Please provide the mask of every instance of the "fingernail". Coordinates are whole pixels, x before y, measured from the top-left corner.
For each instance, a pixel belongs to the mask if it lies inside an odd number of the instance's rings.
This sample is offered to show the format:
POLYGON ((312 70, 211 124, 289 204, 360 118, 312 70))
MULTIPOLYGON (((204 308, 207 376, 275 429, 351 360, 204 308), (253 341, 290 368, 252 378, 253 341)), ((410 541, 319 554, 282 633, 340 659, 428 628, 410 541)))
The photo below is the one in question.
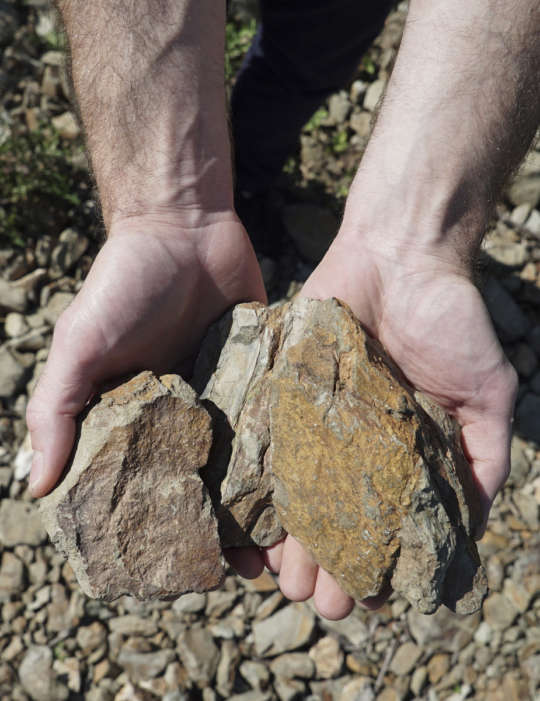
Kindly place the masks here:
POLYGON ((43 477, 44 467, 44 463, 43 456, 42 452, 38 451, 34 451, 31 470, 29 480, 29 487, 32 494, 34 496, 39 487, 43 477))

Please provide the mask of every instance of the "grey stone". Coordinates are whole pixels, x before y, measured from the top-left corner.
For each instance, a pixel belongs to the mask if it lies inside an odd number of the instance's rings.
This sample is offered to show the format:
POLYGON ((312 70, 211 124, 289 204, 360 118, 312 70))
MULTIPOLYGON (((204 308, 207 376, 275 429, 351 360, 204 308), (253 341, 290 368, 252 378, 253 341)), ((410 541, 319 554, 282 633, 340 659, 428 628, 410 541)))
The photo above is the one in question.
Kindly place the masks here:
POLYGON ((289 679, 296 677, 305 679, 309 679, 314 676, 315 666, 314 661, 307 653, 299 652, 297 653, 285 653, 275 658, 270 664, 270 669, 275 676, 289 679))
POLYGON ((0 601, 8 598, 13 594, 18 594, 22 593, 25 582, 25 574, 23 562, 12 553, 8 551, 3 551, 0 569, 0 601))
POLYGON ((246 660, 240 665, 239 671, 243 678, 249 683, 252 688, 256 689, 265 688, 268 684, 270 676, 267 666, 261 662, 246 660))
POLYGON ((210 633, 205 628, 193 628, 180 635, 177 642, 177 648, 178 654, 191 679, 197 683, 206 685, 210 683, 216 673, 219 660, 219 652, 210 633))
POLYGON ((525 336, 530 327, 528 319, 515 302, 511 296, 499 282, 495 278, 489 277, 482 291, 487 307, 497 329, 501 332, 504 340, 510 341, 516 341, 525 336))
POLYGON ((24 689, 34 701, 63 701, 68 698, 69 692, 66 686, 56 681, 55 675, 52 666, 53 657, 52 652, 48 647, 42 645, 30 647, 22 660, 19 669, 19 678, 24 689))
POLYGON ((172 610, 178 613, 196 613, 205 609, 207 597, 205 593, 200 593, 194 592, 192 593, 188 593, 180 597, 172 604, 172 610))
POLYGON ((511 625, 518 613, 518 611, 510 600, 503 594, 496 592, 488 596, 484 602, 483 607, 484 620, 495 630, 503 630, 511 625))
POLYGON ((28 326, 23 315, 16 312, 7 313, 4 324, 4 327, 6 335, 11 338, 15 338, 22 335, 28 331, 28 326))
POLYGON ((46 540, 47 535, 42 523, 36 506, 32 503, 11 499, 5 499, 0 504, 0 543, 4 546, 11 547, 21 544, 35 546, 39 545, 46 540))
POLYGON ((267 657, 298 649, 309 641, 315 627, 315 618, 313 612, 304 604, 298 603, 287 606, 263 621, 258 621, 253 624, 253 631, 256 655, 267 657))
POLYGON ((532 174, 519 174, 508 189, 508 196, 513 205, 518 206, 523 204, 527 204, 534 207, 540 202, 540 174, 530 173, 532 174))
POLYGON ((341 125, 346 119, 351 107, 348 95, 345 91, 340 91, 340 92, 333 94, 329 99, 328 105, 329 119, 329 124, 341 125))
MULTIPOLYGON (((66 229, 60 234, 58 245, 53 249, 51 257, 51 265, 49 273, 51 278, 55 279, 60 277, 70 270, 86 251, 89 244, 88 239, 73 229, 66 229)), ((63 119, 61 129, 72 129, 72 118, 60 115, 63 119)), ((56 123, 55 127, 60 131, 56 123)))
POLYGON ((398 647, 390 663, 390 670, 395 674, 400 676, 409 674, 414 669, 422 654, 422 648, 421 648, 412 642, 406 642, 398 647))
POLYGON ((525 482, 530 469, 530 463, 526 455, 527 443, 522 439, 515 435, 511 439, 511 453, 510 457, 511 463, 511 469, 509 477, 509 484, 517 486, 522 486, 525 482))
POLYGON ((9 398, 16 394, 23 382, 26 371, 25 367, 14 356, 10 350, 5 345, 0 348, 0 398, 9 398))
POLYGON ((382 79, 378 79, 369 85, 365 94, 363 105, 364 109, 371 111, 375 110, 381 99, 387 83, 382 79))
POLYGON ((27 305, 27 298, 24 289, 17 287, 15 283, 10 283, 0 277, 0 311, 15 312, 24 312, 27 305))
POLYGON ((156 623, 151 619, 143 618, 133 614, 126 615, 110 618, 108 622, 109 629, 113 632, 129 636, 134 635, 151 636, 157 633, 158 627, 156 623))
POLYGON ((530 215, 524 225, 525 229, 536 237, 540 239, 540 213, 537 209, 533 209, 530 215))
POLYGON ((153 652, 136 652, 127 648, 123 648, 118 656, 117 661, 118 665, 125 669, 129 677, 132 681, 136 682, 153 678, 163 672, 167 665, 174 660, 175 656, 174 651, 167 649, 163 649, 153 652))

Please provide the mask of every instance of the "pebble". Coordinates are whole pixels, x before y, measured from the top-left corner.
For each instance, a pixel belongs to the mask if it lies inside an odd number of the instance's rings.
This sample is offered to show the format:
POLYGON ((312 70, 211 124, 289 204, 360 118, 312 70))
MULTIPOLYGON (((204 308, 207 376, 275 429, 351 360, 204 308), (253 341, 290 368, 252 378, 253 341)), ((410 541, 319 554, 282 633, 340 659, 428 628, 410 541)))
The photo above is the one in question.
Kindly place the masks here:
POLYGON ((52 118, 51 122, 53 126, 62 138, 69 140, 75 140, 80 134, 80 129, 76 117, 72 112, 69 111, 52 118))
POLYGON ((17 312, 21 313, 25 311, 27 304, 27 298, 24 289, 18 287, 12 282, 8 282, 0 277, 0 309, 9 312, 17 312))
POLYGON ((533 209, 530 215, 524 225, 525 229, 536 237, 540 238, 540 213, 537 209, 533 209))
POLYGON ((39 545, 47 539, 47 535, 36 507, 33 503, 30 503, 12 499, 4 499, 0 505, 0 543, 5 546, 10 547, 20 544, 35 546, 39 545))
POLYGON ((123 648, 118 656, 117 661, 118 665, 126 670, 131 681, 137 682, 155 677, 165 670, 166 666, 175 659, 174 651, 168 649, 164 649, 153 652, 135 652, 127 648, 123 648))
POLYGON ((270 669, 275 676, 290 679, 296 677, 305 679, 309 679, 314 676, 315 666, 313 659, 306 653, 298 652, 300 653, 286 653, 275 658, 270 664, 270 669))
POLYGON ((12 553, 8 551, 4 551, 0 568, 0 601, 9 597, 10 595, 22 592, 24 585, 24 566, 21 560, 12 553))
POLYGON ((74 299, 75 295, 68 292, 57 292, 52 295, 43 311, 44 319, 52 326, 54 326, 61 315, 74 299))
POLYGON ((415 696, 420 696, 423 689, 427 680, 428 675, 428 671, 426 666, 423 665, 416 668, 413 673, 411 679, 410 687, 412 692, 415 696))
POLYGON ((451 660, 450 656, 447 654, 439 653, 430 658, 427 665, 427 671, 430 683, 435 685, 446 675, 450 668, 451 660))
POLYGON ((58 279, 67 273, 77 262, 86 251, 89 245, 89 240, 73 229, 70 228, 63 231, 59 237, 59 243, 53 250, 51 256, 51 266, 49 272, 49 276, 53 279, 58 279))
POLYGON ((210 633, 204 628, 193 628, 180 635, 177 641, 177 651, 181 661, 190 676, 196 683, 205 684, 209 684, 216 672, 219 659, 219 652, 210 633))
POLYGON ((134 635, 151 636, 157 633, 158 627, 156 623, 152 620, 131 614, 115 617, 108 619, 108 627, 113 632, 128 636, 129 635, 134 635))
POLYGON ((262 656, 271 656, 294 650, 302 646, 311 638, 315 625, 315 618, 308 606, 302 603, 297 603, 282 609, 265 620, 253 622, 253 630, 256 655, 262 656))
POLYGON ((496 592, 486 598, 483 604, 483 608, 484 620, 495 630, 502 630, 510 626, 513 622, 518 612, 514 606, 504 594, 496 592))
POLYGON ((0 398, 8 398, 15 395, 21 386, 23 380, 26 373, 26 369, 6 346, 0 346, 0 398))
POLYGON ((373 683, 371 679, 364 677, 359 677, 348 682, 344 687, 339 697, 339 701, 375 701, 375 693, 373 689, 373 683))
POLYGON ((57 682, 52 667, 52 663, 53 659, 52 652, 47 646, 31 646, 26 653, 23 658, 18 671, 20 681, 24 689, 34 701, 63 701, 69 697, 69 691, 65 685, 57 682))
POLYGON ((386 85, 386 81, 380 79, 371 83, 367 89, 365 95, 363 105, 364 109, 370 112, 376 109, 383 95, 386 85))
POLYGON ((320 639, 310 650, 309 655, 315 665, 317 678, 328 679, 338 675, 343 665, 344 656, 336 639, 328 636, 320 639))
POLYGON ((25 317, 21 314, 17 312, 11 312, 6 315, 4 326, 4 330, 7 336, 11 338, 15 338, 22 335, 28 331, 29 327, 25 320, 25 317))
POLYGON ((270 674, 267 666, 261 662, 246 660, 240 665, 239 671, 243 678, 255 689, 266 688, 269 682, 270 674))
POLYGON ((408 674, 414 669, 422 654, 422 649, 413 642, 406 642, 398 647, 390 663, 390 670, 397 675, 404 675, 408 674))
POLYGON ((107 629, 100 621, 94 621, 89 625, 78 628, 76 635, 76 639, 77 643, 84 655, 87 655, 102 645, 107 639, 107 629))

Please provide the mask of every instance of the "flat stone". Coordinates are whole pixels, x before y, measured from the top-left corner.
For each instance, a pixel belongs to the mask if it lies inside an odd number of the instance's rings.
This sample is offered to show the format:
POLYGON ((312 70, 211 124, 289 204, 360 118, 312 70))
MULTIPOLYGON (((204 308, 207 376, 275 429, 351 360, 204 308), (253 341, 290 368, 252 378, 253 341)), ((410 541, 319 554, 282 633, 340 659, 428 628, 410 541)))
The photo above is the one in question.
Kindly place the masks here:
POLYGON ((20 387, 26 373, 26 369, 5 345, 0 348, 0 398, 9 398, 16 394, 20 387))
POLYGON ((316 670, 316 676, 321 679, 328 679, 338 676, 343 664, 344 656, 336 639, 328 636, 326 636, 318 641, 309 651, 309 655, 314 662, 316 670))
POLYGON ((299 652, 297 653, 292 652, 283 654, 275 658, 270 664, 270 670, 275 676, 290 679, 296 677, 305 679, 309 679, 314 676, 315 668, 315 664, 312 658, 306 653, 299 652))
POLYGON ((34 701, 63 701, 68 698, 69 692, 68 688, 64 685, 56 681, 56 676, 52 667, 53 653, 48 647, 41 645, 36 645, 29 648, 22 660, 19 669, 19 678, 24 689, 34 701))
POLYGON ((129 636, 134 635, 151 636, 157 633, 158 629, 157 625, 153 620, 141 617, 134 614, 126 614, 126 615, 110 618, 107 622, 109 629, 113 632, 129 636))
POLYGON ((219 586, 224 576, 224 567, 214 514, 207 492, 197 472, 206 463, 211 441, 210 418, 197 400, 193 391, 176 377, 164 376, 159 380, 147 371, 119 387, 104 393, 87 412, 68 473, 58 487, 41 501, 41 513, 51 539, 67 556, 82 589, 89 596, 111 600, 125 593, 141 598, 175 598, 188 591, 204 591, 219 586), (196 536, 196 547, 190 542, 196 536))
POLYGON ((412 642, 405 642, 398 648, 390 663, 390 670, 397 675, 407 675, 414 669, 422 654, 422 649, 412 642))
POLYGON ((483 605, 484 620, 495 630, 504 630, 510 626, 518 614, 518 610, 507 597, 503 594, 496 592, 487 597, 483 605))
POLYGON ((219 660, 219 651, 213 640, 212 636, 208 630, 204 628, 193 628, 180 635, 177 642, 177 650, 181 661, 188 673, 190 678, 197 683, 202 684, 209 684, 214 676, 216 672, 219 660))
POLYGON ((46 540, 47 535, 40 518, 36 505, 33 503, 10 499, 5 499, 0 504, 0 542, 3 546, 10 547, 17 545, 26 545, 35 546, 39 545, 46 540))
POLYGON ((253 627, 255 650, 257 655, 267 657, 277 655, 297 649, 307 643, 310 639, 315 627, 315 616, 306 604, 298 603, 286 606, 270 617, 263 620, 254 622, 253 627))
POLYGON ((175 659, 175 655, 173 651, 169 649, 163 649, 153 652, 136 652, 123 647, 118 656, 117 661, 118 665, 125 669, 129 677, 133 682, 137 682, 155 677, 164 671, 167 665, 175 659))

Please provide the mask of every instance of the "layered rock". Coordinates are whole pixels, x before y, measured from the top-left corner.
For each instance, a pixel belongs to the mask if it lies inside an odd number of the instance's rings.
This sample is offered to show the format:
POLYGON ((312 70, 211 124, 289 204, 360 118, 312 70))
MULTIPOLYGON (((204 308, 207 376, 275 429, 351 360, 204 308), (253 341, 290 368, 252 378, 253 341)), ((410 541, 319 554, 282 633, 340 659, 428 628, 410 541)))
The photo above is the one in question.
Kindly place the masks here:
POLYGON ((486 590, 485 576, 471 535, 481 512, 467 462, 461 450, 458 426, 437 407, 413 391, 379 344, 367 335, 347 307, 337 301, 298 300, 273 310, 257 304, 239 305, 211 329, 201 349, 192 382, 202 402, 180 378, 155 378, 147 372, 108 394, 87 414, 71 471, 49 499, 49 531, 71 558, 82 563, 86 590, 97 596, 112 596, 127 590, 143 598, 214 587, 222 575, 222 559, 216 533, 219 524, 221 546, 270 545, 290 531, 355 600, 378 594, 390 584, 422 612, 433 612, 441 602, 462 614, 478 610, 486 590), (146 568, 140 565, 156 547, 170 554, 146 568), (115 514, 115 492, 124 494, 129 483, 120 522, 115 514), (91 518, 103 493, 107 493, 103 518, 91 518), (95 567, 105 548, 107 565, 100 573, 95 567), (206 485, 215 509, 211 508, 200 476, 206 485), (141 525, 154 539, 141 537, 141 525))

